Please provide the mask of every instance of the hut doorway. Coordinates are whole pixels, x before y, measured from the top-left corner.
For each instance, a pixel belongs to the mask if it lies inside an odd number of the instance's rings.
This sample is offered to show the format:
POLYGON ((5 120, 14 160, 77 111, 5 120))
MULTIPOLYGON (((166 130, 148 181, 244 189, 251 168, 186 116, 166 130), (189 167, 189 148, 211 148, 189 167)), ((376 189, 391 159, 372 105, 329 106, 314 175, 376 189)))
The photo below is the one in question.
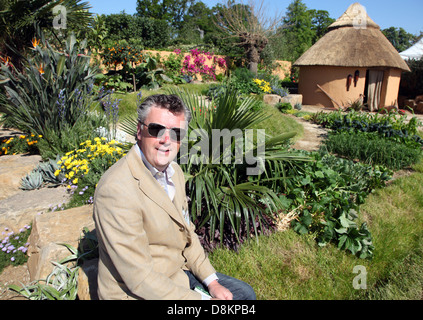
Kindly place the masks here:
POLYGON ((364 96, 365 96, 364 103, 367 103, 368 108, 370 112, 378 110, 380 104, 384 75, 384 71, 382 70, 368 69, 366 75, 366 80, 364 96))

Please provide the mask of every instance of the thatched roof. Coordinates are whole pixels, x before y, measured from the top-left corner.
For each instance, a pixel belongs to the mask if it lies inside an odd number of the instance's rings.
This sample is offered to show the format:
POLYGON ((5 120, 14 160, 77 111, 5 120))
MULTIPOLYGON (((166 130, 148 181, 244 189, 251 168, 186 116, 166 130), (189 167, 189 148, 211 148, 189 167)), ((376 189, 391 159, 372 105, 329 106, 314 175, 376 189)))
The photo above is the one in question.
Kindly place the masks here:
POLYGON ((294 63, 294 66, 329 66, 352 67, 389 67, 401 69, 405 71, 410 71, 409 67, 401 57, 397 51, 381 31, 379 26, 367 15, 365 8, 358 3, 353 3, 340 18, 329 27, 329 32, 317 42, 294 63))

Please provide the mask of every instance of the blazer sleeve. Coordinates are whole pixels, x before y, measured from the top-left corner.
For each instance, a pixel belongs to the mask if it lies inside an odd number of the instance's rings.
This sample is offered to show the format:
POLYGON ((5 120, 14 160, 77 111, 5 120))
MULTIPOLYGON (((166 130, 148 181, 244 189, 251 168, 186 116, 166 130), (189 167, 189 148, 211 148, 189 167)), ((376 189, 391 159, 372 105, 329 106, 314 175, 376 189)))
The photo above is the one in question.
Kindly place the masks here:
POLYGON ((195 231, 195 227, 193 223, 190 223, 190 229, 191 237, 192 241, 190 246, 186 248, 184 254, 187 259, 187 268, 198 278, 203 281, 209 276, 217 272, 211 264, 205 251, 201 244, 195 231))
POLYGON ((118 182, 114 179, 108 179, 97 188, 94 211, 97 233, 102 242, 101 250, 108 256, 106 260, 110 261, 117 273, 131 293, 143 299, 154 300, 170 299, 175 300, 190 300, 201 299, 201 295, 187 288, 178 285, 168 277, 153 270, 153 259, 149 252, 149 242, 143 224, 139 200, 134 200, 134 194, 127 192, 126 188, 122 188, 122 182, 118 182))
MULTIPOLYGON (((191 241, 190 245, 184 251, 184 255, 187 260, 186 266, 194 275, 202 281, 212 274, 216 272, 214 268, 211 264, 206 253, 199 240, 198 236, 195 231, 195 227, 194 223, 190 222, 188 227, 188 231, 190 234, 191 241)), ((178 172, 179 190, 183 190, 183 199, 185 199, 185 203, 183 207, 188 208, 188 204, 186 203, 185 182, 184 175, 182 169, 178 166, 174 166, 176 171, 178 172)))

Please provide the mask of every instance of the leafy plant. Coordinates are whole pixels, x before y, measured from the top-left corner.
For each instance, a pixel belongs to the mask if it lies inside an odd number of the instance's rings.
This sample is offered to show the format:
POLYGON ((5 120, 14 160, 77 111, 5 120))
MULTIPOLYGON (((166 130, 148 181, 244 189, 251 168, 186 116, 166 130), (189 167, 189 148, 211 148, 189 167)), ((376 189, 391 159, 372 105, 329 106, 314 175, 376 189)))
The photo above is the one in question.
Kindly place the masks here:
POLYGON ((139 65, 136 70, 137 78, 142 86, 149 89, 157 89, 161 86, 163 82, 172 83, 172 79, 168 77, 165 73, 164 69, 158 67, 158 61, 153 57, 147 56, 144 63, 139 65))
POLYGON ((275 105, 275 107, 283 113, 287 113, 289 110, 293 110, 292 105, 289 103, 285 103, 287 102, 283 103, 282 102, 275 105))
POLYGON ((27 153, 30 154, 39 154, 38 143, 42 136, 36 136, 33 134, 29 135, 25 135, 13 136, 9 138, 5 138, 1 140, 0 145, 1 149, 0 151, 0 155, 5 155, 9 154, 10 155, 27 153))
POLYGON ((32 300, 76 300, 78 291, 78 278, 81 261, 87 260, 93 257, 98 257, 98 242, 95 236, 92 236, 86 226, 83 230, 84 236, 80 241, 78 249, 66 243, 60 243, 64 246, 71 252, 71 255, 57 262, 53 261, 52 262, 54 266, 53 271, 47 276, 45 280, 37 280, 27 286, 21 287, 14 285, 10 285, 9 289, 16 292, 26 298, 32 300))
POLYGON ((190 50, 190 54, 186 55, 183 60, 182 63, 181 73, 195 78, 200 75, 204 81, 209 79, 216 80, 216 69, 218 65, 221 68, 226 68, 226 61, 222 58, 216 58, 213 53, 201 51, 195 48, 190 50))
POLYGON ((328 151, 348 158, 352 160, 357 159, 369 164, 378 165, 383 165, 393 170, 398 170, 403 169, 413 164, 418 162, 422 154, 422 149, 415 146, 411 146, 395 141, 389 140, 374 133, 360 132, 337 132, 329 134, 324 144, 328 151))
POLYGON ((42 47, 38 42, 34 44, 33 56, 29 57, 24 71, 20 72, 10 66, 2 65, 0 79, 5 89, 7 101, 3 107, 7 110, 4 121, 7 125, 37 135, 42 135, 43 139, 40 143, 40 152, 44 151, 48 154, 42 154, 43 158, 54 158, 57 154, 66 152, 92 136, 95 128, 101 125, 106 126, 106 119, 94 115, 89 112, 92 104, 96 99, 92 90, 95 71, 90 64, 90 56, 86 55, 85 48, 85 40, 78 45, 74 34, 67 39, 65 52, 57 52, 41 35, 42 47))
POLYGON ((33 190, 38 189, 42 186, 43 182, 43 177, 41 172, 37 171, 34 171, 22 178, 20 188, 23 190, 33 190))
POLYGON ((197 95, 175 89, 171 90, 173 94, 178 94, 184 102, 191 110, 193 116, 188 133, 188 148, 180 153, 181 166, 186 174, 187 184, 187 193, 191 200, 191 214, 199 229, 207 225, 208 233, 203 240, 212 245, 216 234, 219 241, 230 246, 234 246, 248 237, 251 231, 256 236, 261 232, 265 232, 269 222, 273 218, 272 214, 280 208, 281 204, 276 194, 272 189, 274 180, 285 178, 285 166, 292 162, 303 161, 308 159, 287 150, 287 141, 296 134, 290 133, 273 138, 265 137, 261 141, 258 132, 256 138, 248 142, 253 144, 249 149, 246 134, 246 130, 266 119, 262 111, 253 111, 258 102, 253 97, 241 98, 237 90, 229 87, 225 93, 209 105, 197 95), (215 146, 213 140, 213 135, 222 131, 227 133, 234 132, 239 132, 246 137, 245 146, 240 147, 239 142, 234 139, 225 147, 225 143, 221 138, 215 146), (257 175, 247 173, 251 166, 246 163, 248 157, 257 153, 256 162, 260 169, 257 175), (208 154, 202 154, 200 161, 192 154, 192 150, 203 151, 209 150, 208 154), (206 143, 202 146, 198 146, 198 137, 206 143), (258 153, 262 147, 263 155, 258 153), (185 164, 183 159, 188 160, 185 164))
POLYGON ((96 81, 100 82, 106 89, 110 89, 122 92, 127 92, 129 88, 130 89, 133 88, 133 85, 123 80, 123 78, 121 74, 115 73, 117 74, 109 75, 100 75, 96 77, 96 81))
POLYGON ((293 229, 300 234, 313 233, 319 246, 324 246, 331 242, 336 244, 340 249, 348 250, 362 258, 371 258, 373 254, 373 248, 371 235, 365 222, 359 227, 355 221, 358 217, 359 207, 365 200, 368 194, 377 188, 383 187, 392 175, 390 171, 382 167, 373 168, 369 166, 336 157, 326 153, 311 153, 302 151, 316 160, 313 162, 307 162, 291 174, 292 178, 287 181, 288 186, 284 189, 284 193, 281 197, 285 206, 285 211, 289 212, 295 209, 300 211, 299 218, 292 221, 293 229))
POLYGON ((56 160, 49 159, 49 160, 41 163, 32 171, 21 180, 21 189, 26 190, 32 190, 37 189, 45 185, 47 185, 51 187, 55 187, 62 184, 64 181, 65 176, 62 174, 54 175, 59 169, 58 161, 57 157, 56 160))
POLYGON ((89 140, 82 142, 78 149, 72 150, 60 158, 57 162, 58 169, 53 173, 57 177, 64 176, 63 180, 72 196, 72 202, 77 203, 92 203, 94 193, 97 183, 106 170, 123 156, 128 148, 114 140, 108 141, 104 138, 96 137, 93 141, 89 140))

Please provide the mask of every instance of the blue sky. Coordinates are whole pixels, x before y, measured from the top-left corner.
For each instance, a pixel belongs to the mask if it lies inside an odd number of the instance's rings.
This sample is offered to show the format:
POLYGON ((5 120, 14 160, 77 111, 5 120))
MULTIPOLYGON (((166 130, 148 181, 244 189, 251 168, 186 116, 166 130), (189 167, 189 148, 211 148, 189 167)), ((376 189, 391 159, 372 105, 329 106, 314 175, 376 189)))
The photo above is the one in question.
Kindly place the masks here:
MULTIPOLYGON (((369 16, 383 29, 393 26, 403 28, 408 32, 414 34, 419 34, 423 29, 423 21, 422 17, 423 7, 423 0, 303 0, 309 9, 324 10, 328 11, 331 17, 335 19, 339 18, 351 4, 358 1, 365 7, 369 16)), ((127 14, 132 14, 136 12, 136 0, 85 0, 90 3, 92 12, 100 14, 105 14, 118 13, 124 10, 127 14)), ((288 6, 293 0, 264 0, 264 3, 269 12, 274 11, 284 15, 288 6)), ((202 0, 207 6, 211 7, 223 1, 215 0, 202 0)), ((243 2, 248 4, 248 0, 243 2)))

